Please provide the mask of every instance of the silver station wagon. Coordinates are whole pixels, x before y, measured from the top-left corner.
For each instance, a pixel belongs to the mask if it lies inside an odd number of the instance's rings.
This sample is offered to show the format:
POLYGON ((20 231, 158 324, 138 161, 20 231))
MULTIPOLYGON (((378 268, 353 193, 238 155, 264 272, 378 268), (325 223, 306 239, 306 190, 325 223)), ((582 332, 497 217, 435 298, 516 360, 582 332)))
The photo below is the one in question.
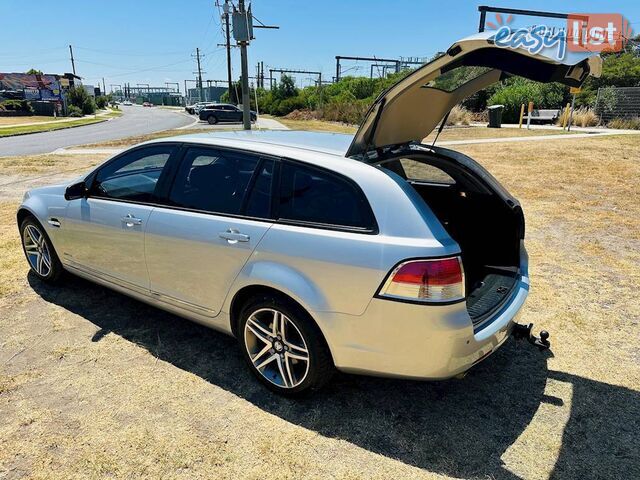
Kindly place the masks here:
POLYGON ((43 281, 57 282, 65 270, 236 337, 248 366, 265 385, 278 392, 293 394, 323 386, 334 371, 422 379, 444 379, 461 374, 496 350, 516 327, 515 318, 529 292, 524 216, 521 206, 483 167, 465 155, 421 142, 462 99, 511 74, 578 87, 589 74, 599 74, 600 57, 571 52, 561 62, 543 54, 495 47, 489 34, 480 34, 456 43, 444 55, 411 73, 377 98, 355 136, 287 131, 235 132, 174 137, 142 144, 121 153, 72 184, 38 188, 26 193, 16 215, 24 248, 32 272, 43 281))

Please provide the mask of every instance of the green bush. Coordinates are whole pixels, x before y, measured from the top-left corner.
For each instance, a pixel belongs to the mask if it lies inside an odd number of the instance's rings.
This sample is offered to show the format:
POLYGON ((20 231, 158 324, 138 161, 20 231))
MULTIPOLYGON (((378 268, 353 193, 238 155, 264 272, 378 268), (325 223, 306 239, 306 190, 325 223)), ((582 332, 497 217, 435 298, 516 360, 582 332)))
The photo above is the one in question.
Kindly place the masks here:
POLYGON ((108 101, 108 97, 106 96, 100 96, 96 97, 95 101, 97 108, 101 109, 105 109, 107 107, 108 101))
POLYGON ((79 108, 82 113, 86 115, 94 114, 96 110, 96 105, 93 99, 87 92, 83 87, 73 87, 68 90, 67 95, 67 100, 69 104, 79 108))
POLYGON ((554 108, 560 108, 563 103, 566 88, 563 85, 555 83, 541 83, 528 80, 520 77, 516 77, 509 80, 503 88, 496 91, 488 100, 488 105, 495 105, 500 104, 504 105, 503 120, 506 123, 516 123, 519 119, 520 109, 522 104, 527 105, 529 101, 533 101, 535 109, 554 108))
POLYGON ((0 108, 5 111, 21 112, 28 113, 32 113, 33 109, 26 100, 6 100, 0 103, 0 108))
POLYGON ((67 109, 67 116, 72 117, 82 117, 83 115, 82 110, 78 107, 74 105, 69 105, 67 109))

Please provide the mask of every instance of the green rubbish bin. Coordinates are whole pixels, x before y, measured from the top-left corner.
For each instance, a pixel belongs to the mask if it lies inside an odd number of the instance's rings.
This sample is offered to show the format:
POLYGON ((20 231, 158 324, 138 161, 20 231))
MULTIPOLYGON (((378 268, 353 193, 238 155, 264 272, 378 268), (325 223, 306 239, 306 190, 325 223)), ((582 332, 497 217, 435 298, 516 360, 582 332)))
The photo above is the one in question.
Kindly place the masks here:
POLYGON ((504 105, 493 105, 488 107, 489 121, 488 128, 501 128, 502 114, 504 109, 504 105))

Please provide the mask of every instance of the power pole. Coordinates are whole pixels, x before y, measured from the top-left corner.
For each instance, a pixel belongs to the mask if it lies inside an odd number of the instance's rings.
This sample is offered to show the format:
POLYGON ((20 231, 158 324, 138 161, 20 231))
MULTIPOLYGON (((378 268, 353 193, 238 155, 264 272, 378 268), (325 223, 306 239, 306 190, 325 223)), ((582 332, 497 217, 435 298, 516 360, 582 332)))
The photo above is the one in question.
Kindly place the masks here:
POLYGON ((226 44, 227 65, 227 69, 228 87, 229 96, 231 99, 232 85, 231 55, 230 31, 229 14, 230 8, 228 0, 226 0, 223 7, 225 24, 226 44))
MULTIPOLYGON (((241 70, 242 92, 243 120, 243 126, 244 130, 251 130, 250 106, 249 81, 247 50, 248 40, 238 41, 240 46, 241 54, 241 70)), ((246 17, 247 13, 245 9, 245 4, 244 0, 239 0, 238 7, 238 11, 241 15, 246 17)))
POLYGON ((201 54, 200 56, 199 48, 196 48, 196 55, 198 75, 198 84, 200 101, 204 101, 203 96, 203 95, 202 72, 200 58, 201 60, 201 54))
POLYGON ((72 46, 70 45, 69 44, 70 56, 72 66, 72 70, 74 77, 76 74, 75 64, 74 60, 72 46))
POLYGON ((106 91, 105 80, 103 76, 102 80, 103 86, 103 95, 106 95, 106 91))

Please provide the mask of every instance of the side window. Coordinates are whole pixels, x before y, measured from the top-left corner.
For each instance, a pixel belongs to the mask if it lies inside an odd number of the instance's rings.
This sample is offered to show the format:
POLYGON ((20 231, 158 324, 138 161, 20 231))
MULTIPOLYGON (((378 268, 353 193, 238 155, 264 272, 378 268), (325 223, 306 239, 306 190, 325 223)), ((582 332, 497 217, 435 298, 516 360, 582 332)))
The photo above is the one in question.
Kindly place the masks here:
POLYGON ((156 202, 156 187, 163 169, 172 153, 178 148, 174 145, 155 145, 138 149, 123 155, 99 170, 92 186, 91 196, 145 202, 156 202))
POLYGON ((429 183, 453 185, 457 182, 448 174, 439 168, 416 160, 411 158, 402 158, 382 165, 392 170, 397 173, 404 176, 407 180, 411 181, 429 183), (398 168, 398 161, 401 168, 398 168))
POLYGON ((245 194, 258 163, 259 157, 236 152, 222 151, 204 147, 190 148, 185 155, 178 170, 169 198, 170 203, 175 206, 217 213, 225 213, 236 214, 240 213, 245 194))
POLYGON ((280 219, 371 230, 374 224, 370 208, 363 194, 347 180, 338 175, 322 170, 294 164, 283 163, 281 175, 281 186, 278 213, 280 219))

